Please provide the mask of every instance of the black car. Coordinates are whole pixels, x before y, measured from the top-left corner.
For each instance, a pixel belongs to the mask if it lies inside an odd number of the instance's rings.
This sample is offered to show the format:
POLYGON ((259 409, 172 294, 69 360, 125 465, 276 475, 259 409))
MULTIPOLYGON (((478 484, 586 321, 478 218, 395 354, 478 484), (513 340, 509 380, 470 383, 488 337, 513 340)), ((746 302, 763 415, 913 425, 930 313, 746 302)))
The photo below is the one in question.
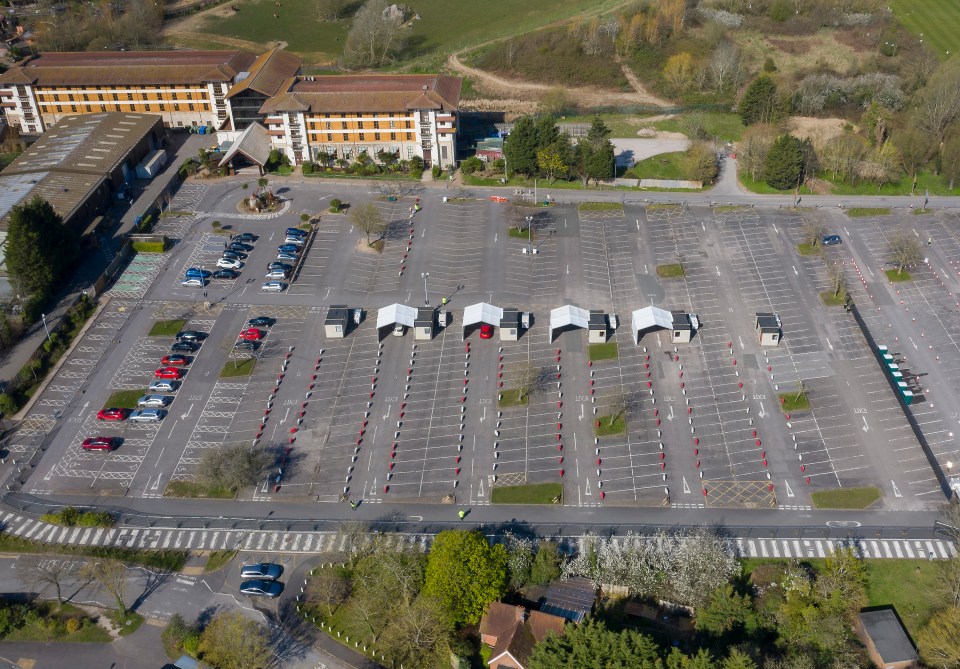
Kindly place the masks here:
POLYGON ((212 274, 212 278, 223 279, 235 279, 240 275, 237 271, 229 269, 224 268, 216 271, 212 274))
POLYGON ((259 342, 253 341, 244 340, 240 340, 235 343, 234 348, 237 350, 256 351, 259 346, 259 342))
POLYGON ((179 341, 202 341, 207 337, 207 333, 194 330, 185 330, 177 333, 175 339, 179 341))
POLYGON ((233 237, 234 241, 239 242, 255 242, 258 238, 257 236, 251 233, 244 232, 233 237))
POLYGON ((187 341, 178 341, 170 346, 171 352, 186 352, 193 353, 198 349, 198 345, 187 341))
POLYGON ((276 580, 283 574, 283 566, 273 563, 254 563, 240 566, 240 572, 241 578, 250 578, 270 580, 276 580))
POLYGON ((280 271, 289 272, 293 270, 293 266, 287 263, 280 262, 271 262, 268 266, 268 271, 280 271))
POLYGON ((241 243, 236 241, 229 244, 228 249, 243 252, 248 252, 253 250, 253 246, 241 243))
POLYGON ((247 254, 241 251, 226 250, 222 253, 222 257, 237 260, 246 260, 248 256, 247 254))
POLYGON ((252 327, 258 327, 263 326, 270 327, 276 323, 276 319, 264 316, 260 316, 249 320, 248 325, 252 327))
POLYGON ((273 580, 254 579, 245 581, 241 584, 239 590, 241 594, 252 596, 261 596, 271 598, 275 598, 280 595, 283 589, 283 583, 273 580))

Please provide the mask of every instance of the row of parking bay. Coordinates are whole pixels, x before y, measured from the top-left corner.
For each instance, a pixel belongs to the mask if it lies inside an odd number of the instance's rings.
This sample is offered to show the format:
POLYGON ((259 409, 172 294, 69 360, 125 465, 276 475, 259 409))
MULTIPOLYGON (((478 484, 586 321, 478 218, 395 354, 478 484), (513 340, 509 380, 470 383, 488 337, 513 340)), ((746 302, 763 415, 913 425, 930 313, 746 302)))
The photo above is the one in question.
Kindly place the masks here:
POLYGON ((416 220, 426 212, 417 215, 413 220, 417 226, 412 248, 416 254, 418 244, 422 245, 429 240, 429 261, 426 267, 430 274, 429 282, 439 296, 452 296, 459 286, 468 286, 473 290, 480 290, 487 231, 486 225, 487 207, 498 206, 493 203, 471 200, 463 202, 434 205, 440 209, 431 213, 430 222, 427 226, 416 220))
MULTIPOLYGON (((212 273, 217 271, 216 262, 222 255, 228 241, 227 235, 208 233, 200 234, 189 255, 182 265, 179 273, 170 275, 169 279, 172 288, 178 291, 182 290, 181 283, 184 279, 187 268, 200 268, 212 273)), ((235 279, 218 279, 211 276, 207 281, 210 287, 226 288, 234 285, 235 279)), ((251 271, 251 275, 258 277, 255 271, 251 271)), ((246 267, 238 272, 246 271, 246 267)))
POLYGON ((325 297, 323 287, 327 288, 327 292, 332 281, 329 275, 330 266, 333 260, 338 239, 346 225, 344 216, 327 216, 318 225, 313 240, 305 255, 300 261, 299 267, 286 292, 289 294, 325 297))
MULTIPOLYGON (((909 269, 913 280, 889 286, 873 284, 872 289, 879 301, 880 309, 873 306, 878 301, 868 297, 859 298, 858 304, 870 304, 869 308, 860 310, 875 341, 889 346, 904 368, 909 368, 911 372, 923 375, 923 392, 909 408, 942 468, 958 455, 955 433, 935 395, 927 392, 935 380, 938 384, 941 397, 946 393, 956 394, 960 389, 957 379, 960 372, 960 359, 955 333, 960 324, 956 293, 952 293, 947 269, 933 263, 909 269), (906 331, 892 325, 895 311, 902 311, 896 322, 905 324, 906 331)), ((914 444, 898 453, 912 493, 918 496, 935 497, 940 489, 918 446, 914 444)), ((931 219, 914 222, 914 230, 920 229, 937 244, 937 252, 949 258, 960 253, 955 222, 948 217, 937 221, 931 219)), ((879 221, 872 221, 858 228, 858 234, 865 244, 872 258, 868 260, 879 271, 888 252, 887 233, 879 221)), ((853 277, 854 284, 859 277, 853 277)))
POLYGON ((388 224, 389 228, 382 253, 378 253, 371 249, 361 248, 351 256, 351 261, 343 281, 343 288, 372 293, 396 291, 400 285, 401 269, 408 246, 406 242, 411 241, 410 254, 418 252, 418 234, 416 216, 410 221, 408 210, 409 204, 400 201, 392 202, 376 199, 373 203, 382 217, 388 224), (415 233, 408 232, 412 224, 415 233), (414 238, 410 239, 412 233, 414 238))
POLYGON ((784 466, 773 457, 766 457, 765 447, 756 445, 763 435, 758 417, 763 411, 759 393, 752 392, 743 348, 736 354, 731 345, 734 340, 729 329, 731 290, 718 270, 720 259, 710 257, 704 244, 710 214, 675 207, 647 210, 647 224, 650 243, 658 264, 683 263, 685 279, 664 282, 665 307, 685 309, 698 315, 701 326, 691 344, 666 349, 664 393, 673 400, 661 409, 676 418, 664 429, 665 446, 677 472, 671 490, 673 504, 700 504, 697 495, 706 498, 707 504, 750 503, 763 506, 773 503, 766 484, 768 473, 784 466), (737 355, 741 356, 739 367, 733 363, 737 355))
MULTIPOLYGON (((311 311, 318 314, 319 308, 234 305, 225 314, 235 310, 246 311, 242 320, 257 316, 266 316, 277 319, 273 326, 261 329, 265 334, 256 352, 235 356, 232 351, 229 358, 238 364, 241 359, 251 357, 257 362, 249 376, 218 378, 212 387, 171 476, 170 481, 189 481, 196 478, 196 469, 208 450, 235 443, 252 443, 259 432, 263 431, 258 446, 275 449, 278 461, 282 461, 282 451, 289 443, 288 429, 293 426, 306 384, 305 362, 291 360, 285 373, 282 362, 292 346, 300 358, 312 355, 308 350, 297 351, 297 346, 308 339, 305 335, 306 323, 311 311), (282 372, 284 377, 277 391, 270 414, 263 423, 268 400, 282 372)), ((149 489, 162 492, 161 474, 157 473, 149 489)), ((272 491, 265 481, 257 490, 262 493, 272 491)), ((191 394, 190 401, 203 399, 203 394, 191 394)), ((233 337, 225 341, 232 347, 233 337)), ((216 342, 208 341, 207 347, 216 342)))
MULTIPOLYGON (((114 300, 103 309, 95 322, 91 324, 77 344, 72 355, 60 368, 50 381, 7 445, 16 467, 33 458, 41 446, 47 446, 48 435, 55 427, 68 406, 85 388, 91 373, 95 370, 105 354, 116 342, 117 334, 126 322, 133 308, 131 303, 114 300)), ((46 492, 49 485, 35 474, 29 481, 30 491, 36 493, 46 492)), ((82 417, 68 421, 71 428, 82 421, 82 417)))

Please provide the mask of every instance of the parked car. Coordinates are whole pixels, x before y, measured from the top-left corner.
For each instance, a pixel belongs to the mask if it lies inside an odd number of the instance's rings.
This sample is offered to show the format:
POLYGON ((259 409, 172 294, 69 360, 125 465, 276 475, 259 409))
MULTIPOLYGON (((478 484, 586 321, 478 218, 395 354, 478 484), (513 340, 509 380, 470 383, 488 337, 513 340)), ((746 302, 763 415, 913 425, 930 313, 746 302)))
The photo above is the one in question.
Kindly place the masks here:
POLYGON ((305 238, 300 237, 296 236, 287 236, 284 241, 284 245, 293 245, 298 247, 302 247, 305 242, 305 238))
POLYGON ((299 259, 296 254, 284 252, 279 252, 276 257, 277 261, 286 262, 295 262, 299 259))
POLYGON ((299 228, 292 227, 288 227, 285 231, 285 236, 296 236, 304 238, 308 235, 307 231, 303 230, 299 228))
POLYGON ((191 267, 186 270, 185 275, 187 277, 192 277, 209 278, 211 274, 210 270, 200 269, 202 268, 191 267))
POLYGON ((270 270, 265 276, 266 279, 271 280, 279 280, 288 278, 287 272, 280 270, 270 270))
POLYGON ((283 572, 283 566, 273 563, 257 563, 253 564, 241 565, 240 570, 241 578, 254 578, 271 580, 275 580, 279 578, 283 572))
POLYGON ((263 338, 264 333, 256 328, 249 328, 240 332, 238 339, 249 341, 258 341, 263 338))
POLYGON ((248 326, 255 327, 259 327, 263 326, 270 327, 276 323, 276 319, 269 317, 263 316, 258 317, 254 317, 248 321, 248 326))
POLYGON ((192 342, 201 341, 207 337, 207 333, 194 330, 186 330, 176 333, 175 339, 179 341, 180 340, 192 342))
POLYGON ((289 272, 293 269, 293 266, 289 264, 281 262, 271 262, 268 266, 268 271, 273 271, 277 270, 289 272))
POLYGON ((236 279, 240 274, 234 270, 228 269, 219 269, 211 275, 213 278, 222 279, 236 279))
POLYGON ((97 419, 105 421, 121 421, 125 420, 128 414, 128 410, 123 408, 104 408, 97 412, 97 419))
POLYGON ((394 329, 391 335, 399 337, 405 335, 406 328, 403 324, 396 323, 394 329))
POLYGON ((245 244, 238 241, 233 241, 228 245, 228 249, 231 249, 242 252, 248 252, 252 251, 254 247, 251 245, 245 244))
POLYGON ((84 440, 81 445, 81 449, 90 451, 94 450, 111 451, 118 446, 120 442, 120 438, 99 436, 85 439, 84 440))
POLYGON ((172 397, 161 395, 146 395, 139 398, 136 405, 141 408, 162 408, 167 406, 172 401, 172 397))
POLYGON ((129 420, 133 422, 160 422, 167 414, 166 410, 153 408, 135 409, 130 415, 129 420))
POLYGON ((278 252, 283 253, 299 254, 301 247, 296 244, 288 243, 284 243, 278 247, 278 252))
POLYGON ((156 380, 151 382, 147 389, 150 393, 167 392, 174 392, 180 387, 180 382, 169 380, 156 380))
POLYGON ((239 589, 241 594, 249 596, 255 596, 271 598, 275 598, 279 596, 283 590, 283 584, 278 581, 272 580, 255 579, 242 582, 239 589))
POLYGON ((188 341, 178 341, 171 345, 171 351, 176 352, 194 352, 198 349, 198 345, 192 342, 188 341))
POLYGON ((183 370, 175 367, 163 367, 156 370, 154 374, 155 378, 160 379, 178 379, 183 375, 183 370))
POLYGON ((493 326, 489 324, 483 323, 480 328, 479 337, 482 339, 491 339, 493 336, 494 330, 493 326))
POLYGON ((287 288, 287 284, 282 282, 276 281, 271 281, 263 284, 261 288, 262 292, 282 292, 287 288))
POLYGON ((180 282, 183 287, 188 287, 195 288, 197 287, 201 288, 205 286, 206 284, 204 280, 200 278, 196 277, 192 277, 184 279, 180 282))
POLYGON ((253 341, 239 340, 234 344, 234 349, 241 351, 249 351, 251 352, 256 351, 260 344, 261 343, 257 341, 253 341))
POLYGON ((180 354, 171 354, 163 357, 161 361, 162 365, 181 366, 189 365, 190 360, 187 356, 180 354))
POLYGON ((217 260, 217 266, 221 268, 234 269, 241 269, 244 265, 244 263, 238 259, 237 259, 223 257, 217 260))
POLYGON ((233 237, 234 241, 243 242, 255 242, 259 237, 251 233, 243 232, 233 237))
POLYGON ((842 239, 840 235, 833 234, 831 235, 827 235, 822 238, 822 244, 825 246, 838 245, 842 243, 842 239))
POLYGON ((222 252, 222 257, 225 258, 235 260, 246 260, 248 256, 246 253, 238 251, 230 250, 229 249, 222 252))

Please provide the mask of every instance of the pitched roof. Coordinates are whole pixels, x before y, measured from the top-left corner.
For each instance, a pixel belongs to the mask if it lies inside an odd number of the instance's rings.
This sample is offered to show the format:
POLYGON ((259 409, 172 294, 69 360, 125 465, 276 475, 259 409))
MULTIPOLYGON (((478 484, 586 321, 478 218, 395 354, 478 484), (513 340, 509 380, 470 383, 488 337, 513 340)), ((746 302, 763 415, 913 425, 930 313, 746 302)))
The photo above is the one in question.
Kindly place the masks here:
POLYGON ((480 626, 480 635, 500 636, 522 619, 524 608, 499 602, 491 603, 481 619, 480 626))
MULTIPOLYGON (((499 634, 488 664, 495 669, 499 666, 502 657, 507 653, 519 666, 525 666, 528 662, 534 646, 551 634, 563 634, 566 619, 539 611, 531 611, 525 621, 520 617, 515 617, 505 630, 499 634)), ((522 607, 506 607, 513 608, 518 612, 513 615, 522 614, 522 607)), ((501 621, 506 614, 497 616, 501 621)), ((481 634, 485 633, 481 626, 481 634)))
POLYGON ((567 621, 564 618, 541 611, 534 610, 530 612, 526 622, 538 643, 542 641, 550 634, 562 634, 567 621))
POLYGON ((285 93, 281 93, 264 104, 260 111, 265 114, 281 111, 307 111, 316 113, 347 112, 396 112, 414 109, 428 109, 451 112, 458 109, 462 78, 445 75, 333 75, 297 79, 285 93))
POLYGON ((278 49, 274 49, 260 55, 249 68, 249 75, 237 82, 228 92, 227 97, 232 97, 245 90, 252 90, 269 97, 275 96, 279 92, 285 90, 292 84, 293 78, 300 70, 303 60, 300 56, 278 49))
POLYGON ((40 86, 193 84, 208 82, 231 82, 239 72, 247 70, 256 60, 255 54, 238 50, 228 51, 136 51, 114 52, 45 52, 21 62, 0 76, 0 85, 29 84, 40 86))
POLYGON ((268 160, 271 149, 271 140, 265 128, 258 123, 252 123, 237 137, 220 162, 218 166, 225 166, 239 153, 260 166, 264 166, 268 160))
POLYGON ((541 611, 551 613, 574 622, 581 622, 592 610, 596 597, 596 586, 589 579, 581 577, 575 577, 570 579, 554 581, 550 583, 544 596, 541 600, 541 611))

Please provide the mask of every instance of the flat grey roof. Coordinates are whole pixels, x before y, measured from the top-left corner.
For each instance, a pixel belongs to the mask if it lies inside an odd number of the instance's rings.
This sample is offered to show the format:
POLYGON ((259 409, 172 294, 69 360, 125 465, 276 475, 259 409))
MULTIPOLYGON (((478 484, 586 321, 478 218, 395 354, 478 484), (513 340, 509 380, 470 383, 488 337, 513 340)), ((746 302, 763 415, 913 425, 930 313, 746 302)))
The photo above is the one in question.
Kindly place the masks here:
POLYGON ((348 309, 347 305, 331 305, 327 313, 325 320, 325 324, 340 324, 348 319, 348 309))
POLYGON ((762 331, 770 330, 777 331, 780 327, 780 323, 778 317, 772 313, 756 313, 757 325, 762 331))
POLYGON ((423 327, 432 326, 434 322, 434 310, 429 307, 419 307, 416 318, 414 322, 414 327, 423 327))
POLYGON ((909 637, 895 613, 891 608, 872 611, 865 611, 860 613, 860 617, 866 631, 872 640, 880 656, 885 664, 919 660, 918 655, 909 637))
POLYGON ((589 313, 588 330, 606 330, 607 328, 606 316, 604 312, 599 310, 591 310, 589 313))

